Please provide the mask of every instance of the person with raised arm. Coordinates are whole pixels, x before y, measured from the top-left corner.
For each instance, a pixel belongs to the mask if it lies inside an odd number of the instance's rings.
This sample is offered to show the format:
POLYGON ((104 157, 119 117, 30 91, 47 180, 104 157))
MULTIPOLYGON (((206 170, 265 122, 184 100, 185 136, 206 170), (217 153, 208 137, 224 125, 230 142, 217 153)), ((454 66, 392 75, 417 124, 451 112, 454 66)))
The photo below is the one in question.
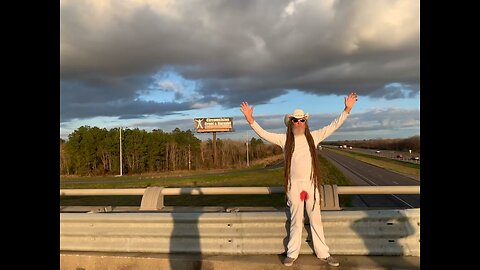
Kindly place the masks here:
POLYGON ((285 163, 284 170, 284 185, 287 203, 290 213, 290 235, 287 247, 287 256, 282 263, 290 267, 299 256, 302 240, 304 209, 307 213, 310 221, 314 250, 317 257, 331 266, 339 266, 339 262, 330 255, 328 246, 325 241, 320 209, 320 196, 319 189, 322 182, 320 176, 316 151, 317 145, 340 127, 345 121, 358 98, 356 92, 351 92, 344 100, 345 107, 341 114, 328 125, 317 130, 309 131, 309 114, 300 109, 296 109, 290 114, 285 114, 284 121, 287 128, 286 133, 272 133, 265 130, 256 122, 253 116, 254 106, 249 106, 248 102, 241 103, 240 109, 253 130, 263 139, 281 147, 283 151, 285 163))

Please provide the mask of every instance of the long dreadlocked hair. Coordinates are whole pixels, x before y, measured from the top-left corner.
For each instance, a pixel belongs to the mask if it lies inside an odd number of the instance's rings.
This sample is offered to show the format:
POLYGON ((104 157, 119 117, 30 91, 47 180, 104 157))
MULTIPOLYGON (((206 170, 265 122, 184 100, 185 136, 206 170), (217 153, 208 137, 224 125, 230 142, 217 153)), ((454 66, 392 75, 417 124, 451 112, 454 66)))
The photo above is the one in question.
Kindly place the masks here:
MULTIPOLYGON (((293 122, 289 120, 287 128, 287 135, 284 149, 285 153, 284 179, 284 185, 285 195, 290 190, 291 186, 290 176, 291 162, 292 157, 295 146, 295 143, 293 131, 293 122)), ((318 165, 318 159, 313 138, 309 130, 308 123, 306 120, 305 125, 305 134, 309 147, 312 162, 311 167, 312 167, 311 174, 311 180, 314 184, 314 202, 312 210, 314 210, 316 199, 316 190, 319 189, 322 183, 322 180, 320 176, 318 165)))

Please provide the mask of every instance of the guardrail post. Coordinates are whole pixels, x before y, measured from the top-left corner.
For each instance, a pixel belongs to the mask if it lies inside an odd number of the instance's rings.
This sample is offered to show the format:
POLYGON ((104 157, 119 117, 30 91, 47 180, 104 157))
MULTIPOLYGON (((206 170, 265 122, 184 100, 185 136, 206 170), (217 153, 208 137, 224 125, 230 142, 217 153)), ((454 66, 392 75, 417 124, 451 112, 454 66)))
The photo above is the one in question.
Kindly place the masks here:
POLYGON ((161 210, 164 206, 164 196, 162 193, 163 187, 147 187, 142 197, 141 205, 139 209, 140 211, 151 210, 161 210))
POLYGON ((341 210, 339 203, 339 199, 337 189, 337 185, 321 185, 320 189, 321 201, 321 210, 341 210))

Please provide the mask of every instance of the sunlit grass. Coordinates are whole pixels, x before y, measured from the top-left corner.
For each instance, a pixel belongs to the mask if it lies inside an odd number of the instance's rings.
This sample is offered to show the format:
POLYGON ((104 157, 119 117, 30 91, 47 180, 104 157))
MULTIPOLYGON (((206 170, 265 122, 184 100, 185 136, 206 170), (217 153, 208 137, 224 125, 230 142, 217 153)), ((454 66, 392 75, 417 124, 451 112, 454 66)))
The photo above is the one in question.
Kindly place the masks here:
MULTIPOLYGON (((149 174, 115 177, 75 177, 61 178, 60 189, 103 189, 126 188, 145 188, 151 186, 176 187, 266 187, 283 186, 284 180, 283 173, 283 167, 270 169, 260 165, 245 169, 239 169, 207 171, 193 171, 159 174, 149 174)), ((189 195, 165 196, 164 205, 186 206, 264 206, 281 207, 285 206, 285 194, 258 195, 189 195)), ((62 206, 75 205, 91 206, 100 205, 123 206, 140 206, 142 196, 71 196, 59 198, 62 206)), ((349 180, 335 167, 319 155, 320 170, 324 185, 325 184, 350 185, 349 180)), ((341 205, 349 205, 349 197, 341 196, 341 205)))

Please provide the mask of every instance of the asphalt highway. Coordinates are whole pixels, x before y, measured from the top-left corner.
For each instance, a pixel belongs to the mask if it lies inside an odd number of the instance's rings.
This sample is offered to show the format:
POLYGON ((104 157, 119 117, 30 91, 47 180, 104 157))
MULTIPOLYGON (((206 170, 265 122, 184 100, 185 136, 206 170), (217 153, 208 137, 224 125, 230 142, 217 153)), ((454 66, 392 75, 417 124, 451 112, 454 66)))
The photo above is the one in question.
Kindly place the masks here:
MULTIPOLYGON (((412 177, 396 173, 349 157, 344 155, 338 154, 325 148, 317 152, 330 161, 335 166, 342 171, 347 178, 349 178, 354 185, 365 186, 363 185, 378 186, 383 186, 396 185, 401 186, 416 185, 420 185, 420 180, 416 179, 412 177)), ((352 202, 354 207, 370 207, 389 208, 393 207, 398 208, 420 208, 420 195, 412 195, 392 194, 390 195, 353 195, 352 202)))

